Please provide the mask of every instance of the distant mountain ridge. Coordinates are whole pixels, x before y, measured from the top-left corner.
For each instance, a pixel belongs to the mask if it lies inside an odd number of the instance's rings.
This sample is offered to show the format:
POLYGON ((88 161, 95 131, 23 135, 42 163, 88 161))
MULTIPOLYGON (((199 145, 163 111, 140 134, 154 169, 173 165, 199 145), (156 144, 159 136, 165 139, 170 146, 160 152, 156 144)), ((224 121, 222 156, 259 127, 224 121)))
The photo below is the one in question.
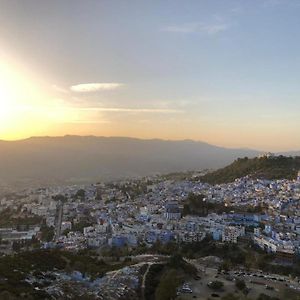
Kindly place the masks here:
POLYGON ((150 175, 156 173, 163 173, 210 168, 219 168, 224 166, 239 157, 254 157, 261 152, 249 149, 232 149, 215 146, 206 143, 189 140, 175 141, 155 139, 147 140, 134 138, 118 137, 71 136, 63 137, 34 137, 17 141, 0 141, 0 181, 31 180, 37 180, 42 182, 57 181, 92 181, 150 175))

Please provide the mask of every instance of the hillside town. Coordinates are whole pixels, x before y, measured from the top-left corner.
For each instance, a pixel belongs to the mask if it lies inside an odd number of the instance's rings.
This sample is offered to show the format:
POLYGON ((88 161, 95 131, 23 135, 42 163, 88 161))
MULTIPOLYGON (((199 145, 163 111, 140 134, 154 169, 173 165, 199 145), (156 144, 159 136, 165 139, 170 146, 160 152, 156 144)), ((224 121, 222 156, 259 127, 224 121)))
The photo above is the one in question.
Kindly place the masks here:
POLYGON ((249 177, 240 178, 229 184, 209 185, 193 178, 181 180, 155 176, 141 179, 77 186, 52 187, 26 190, 17 193, 13 192, 3 195, 0 201, 1 226, 0 231, 1 241, 0 252, 8 254, 18 250, 27 250, 34 246, 47 249, 52 248, 75 250, 91 248, 100 250, 110 248, 135 248, 141 245, 149 247, 155 243, 188 243, 199 242, 208 236, 222 243, 237 243, 249 240, 265 251, 278 254, 283 260, 291 260, 300 253, 300 171, 294 180, 273 180, 253 179, 249 177), (189 195, 201 195, 201 202, 221 206, 225 209, 219 212, 210 210, 195 213, 186 211, 189 195))
POLYGON ((169 297, 175 296, 179 299, 207 299, 221 295, 230 299, 244 299, 242 294, 248 294, 249 299, 297 299, 300 289, 299 273, 300 239, 300 170, 295 179, 261 180, 249 175, 236 179, 231 183, 209 184, 202 180, 204 172, 175 173, 120 181, 33 188, 18 190, 11 187, 2 190, 0 199, 0 265, 5 271, 0 278, 0 295, 8 291, 10 296, 27 295, 36 299, 76 299, 77 295, 84 299, 166 299, 160 285, 167 288, 169 297), (232 298, 230 293, 238 293, 239 297, 232 298))

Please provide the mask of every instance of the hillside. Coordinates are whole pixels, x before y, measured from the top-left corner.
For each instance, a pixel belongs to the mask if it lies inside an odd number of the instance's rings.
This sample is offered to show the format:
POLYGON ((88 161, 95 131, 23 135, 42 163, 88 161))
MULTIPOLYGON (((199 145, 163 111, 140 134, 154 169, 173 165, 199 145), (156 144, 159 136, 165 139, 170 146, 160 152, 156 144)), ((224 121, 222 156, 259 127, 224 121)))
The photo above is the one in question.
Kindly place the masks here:
POLYGON ((300 157, 295 157, 277 156, 268 158, 267 157, 259 158, 254 158, 250 159, 246 157, 237 159, 231 164, 225 167, 213 172, 207 174, 201 177, 202 181, 212 184, 216 184, 232 182, 237 178, 240 178, 249 175, 255 178, 276 179, 295 179, 300 168, 300 157))
POLYGON ((36 137, 18 141, 0 141, 0 181, 20 181, 24 182, 35 181, 46 183, 69 182, 93 182, 99 180, 115 179, 119 178, 150 175, 156 173, 166 173, 209 168, 221 168, 238 157, 245 156, 253 157, 257 155, 258 151, 243 149, 233 149, 218 147, 202 142, 187 140, 177 141, 157 140, 159 139, 147 140, 131 138, 83 136, 65 136, 63 137, 36 137))

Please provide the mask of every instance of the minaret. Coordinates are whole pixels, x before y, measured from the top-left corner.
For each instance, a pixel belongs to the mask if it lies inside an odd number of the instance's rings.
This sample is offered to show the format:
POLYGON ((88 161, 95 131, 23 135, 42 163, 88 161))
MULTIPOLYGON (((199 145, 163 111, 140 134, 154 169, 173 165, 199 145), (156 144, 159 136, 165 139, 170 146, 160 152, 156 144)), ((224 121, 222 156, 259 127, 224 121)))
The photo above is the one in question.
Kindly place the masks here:
POLYGON ((56 212, 55 223, 56 227, 55 234, 55 240, 57 241, 61 235, 61 227, 63 216, 63 201, 59 200, 58 200, 56 208, 56 212))

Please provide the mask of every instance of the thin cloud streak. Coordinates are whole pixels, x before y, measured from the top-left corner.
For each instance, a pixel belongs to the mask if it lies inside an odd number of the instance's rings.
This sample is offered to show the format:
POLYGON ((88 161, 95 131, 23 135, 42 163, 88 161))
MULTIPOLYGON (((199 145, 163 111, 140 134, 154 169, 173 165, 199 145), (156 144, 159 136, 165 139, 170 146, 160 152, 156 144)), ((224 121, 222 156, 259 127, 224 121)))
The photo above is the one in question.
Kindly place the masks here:
POLYGON ((181 113, 185 112, 183 110, 171 109, 165 109, 145 108, 119 108, 101 107, 82 107, 78 108, 70 108, 72 109, 86 111, 92 111, 111 112, 127 112, 146 113, 181 113))
POLYGON ((66 89, 60 86, 54 84, 53 86, 52 84, 52 89, 56 91, 57 92, 65 94, 69 93, 70 92, 66 89))
POLYGON ((121 83, 82 83, 84 84, 79 84, 71 86, 70 89, 72 92, 85 93, 101 91, 112 90, 119 88, 125 84, 121 83))
POLYGON ((123 107, 119 108, 115 107, 85 107, 63 106, 63 107, 55 105, 41 106, 43 107, 39 106, 23 105, 25 106, 19 106, 15 108, 18 110, 31 111, 31 112, 35 111, 39 112, 44 111, 50 111, 63 110, 68 111, 66 110, 72 111, 101 112, 112 112, 145 113, 152 113, 173 114, 177 114, 184 113, 184 110, 174 109, 164 108, 166 109, 148 108, 129 108, 123 107))
POLYGON ((215 24, 205 24, 197 22, 192 22, 194 23, 187 23, 180 25, 166 26, 168 27, 163 28, 163 31, 177 33, 184 33, 182 34, 189 33, 195 33, 199 32, 200 33, 204 33, 208 35, 212 35, 225 31, 229 28, 229 25, 225 23, 215 24))
POLYGON ((164 31, 178 33, 192 33, 197 31, 199 24, 200 23, 185 23, 187 24, 177 25, 168 26, 162 29, 164 31))
POLYGON ((57 122, 60 123, 77 124, 108 124, 112 123, 111 121, 107 120, 71 120, 73 121, 57 122))

